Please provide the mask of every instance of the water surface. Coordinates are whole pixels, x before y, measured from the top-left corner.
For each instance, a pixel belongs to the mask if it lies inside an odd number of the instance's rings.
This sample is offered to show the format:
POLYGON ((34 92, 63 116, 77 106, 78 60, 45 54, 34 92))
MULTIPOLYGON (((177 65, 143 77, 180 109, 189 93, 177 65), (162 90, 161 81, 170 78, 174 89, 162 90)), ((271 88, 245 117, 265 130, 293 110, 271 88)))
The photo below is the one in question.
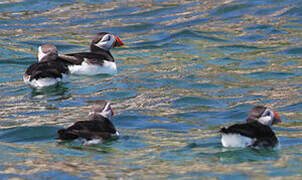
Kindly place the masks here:
POLYGON ((123 179, 261 179, 273 178, 302 179, 302 121, 300 117, 302 113, 301 83, 302 63, 302 10, 301 1, 282 0, 276 1, 248 1, 216 0, 198 2, 192 1, 97 1, 91 0, 69 1, 59 1, 15 0, 0 2, 0 151, 0 178, 41 179, 123 179), (107 31, 119 36, 124 42, 125 46, 111 50, 118 64, 118 75, 79 76, 71 75, 69 83, 41 90, 33 89, 23 83, 22 76, 27 67, 36 61, 37 47, 44 43, 51 43, 57 46, 61 53, 88 51, 89 43, 94 34, 103 31, 107 31), (253 151, 249 149, 228 149, 221 146, 218 131, 221 127, 244 121, 248 110, 257 103, 269 106, 279 113, 283 122, 273 128, 280 139, 281 145, 280 150, 269 150, 253 151), (121 135, 119 139, 94 146, 82 146, 80 142, 57 143, 56 131, 79 120, 85 120, 89 111, 89 106, 99 99, 111 101, 116 114, 112 120, 121 135))

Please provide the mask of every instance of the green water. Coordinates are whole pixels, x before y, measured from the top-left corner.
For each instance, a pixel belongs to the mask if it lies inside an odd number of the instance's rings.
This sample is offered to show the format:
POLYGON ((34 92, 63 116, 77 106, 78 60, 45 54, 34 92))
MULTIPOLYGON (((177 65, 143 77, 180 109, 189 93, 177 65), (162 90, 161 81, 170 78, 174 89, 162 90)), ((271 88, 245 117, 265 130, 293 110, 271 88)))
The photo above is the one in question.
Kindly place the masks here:
POLYGON ((58 1, 17 0, 13 1, 0 1, 0 170, 0 179, 170 179, 302 179, 302 100, 301 96, 302 84, 301 74, 302 70, 302 2, 289 0, 267 1, 248 0, 240 1, 227 1, 215 0, 198 2, 194 1, 105 1, 86 0, 72 1, 58 1), (27 67, 37 61, 36 57, 37 47, 45 42, 55 44, 61 53, 87 51, 91 38, 100 31, 108 31, 120 37, 126 45, 112 50, 118 65, 118 75, 80 76, 72 75, 69 82, 61 85, 40 90, 33 89, 23 83, 22 77, 27 67), (272 107, 281 116, 282 122, 273 128, 280 140, 281 146, 280 150, 269 150, 253 151, 249 149, 231 149, 222 147, 218 131, 221 127, 244 121, 248 110, 257 103, 272 107), (100 98, 111 102, 116 115, 111 119, 121 134, 119 139, 93 146, 83 146, 80 142, 58 143, 56 132, 59 128, 66 127, 77 121, 86 119, 91 104, 100 98))

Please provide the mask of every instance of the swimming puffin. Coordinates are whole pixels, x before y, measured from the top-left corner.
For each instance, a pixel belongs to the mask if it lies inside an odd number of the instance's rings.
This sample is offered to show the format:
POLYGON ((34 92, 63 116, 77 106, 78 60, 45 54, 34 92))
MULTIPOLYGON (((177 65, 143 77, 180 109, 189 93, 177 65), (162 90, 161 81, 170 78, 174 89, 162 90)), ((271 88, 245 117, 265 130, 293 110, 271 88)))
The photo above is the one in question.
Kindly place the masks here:
POLYGON ((39 46, 38 51, 37 58, 38 56, 38 62, 33 64, 27 68, 27 69, 23 77, 23 79, 25 83, 37 88, 40 88, 57 84, 59 82, 63 82, 67 80, 70 73, 67 66, 58 58, 58 53, 57 49, 54 45, 50 44, 45 44, 41 46, 39 46))
POLYGON ((90 47, 90 52, 86 52, 74 53, 63 55, 65 54, 59 54, 59 57, 65 60, 65 64, 67 64, 69 69, 72 74, 88 75, 107 74, 117 74, 117 69, 115 61, 110 51, 111 48, 122 46, 124 43, 120 39, 120 38, 109 33, 105 32, 102 32, 97 34, 91 42, 90 47))
POLYGON ((255 106, 248 112, 248 116, 246 122, 247 123, 237 124, 228 127, 224 127, 220 130, 221 136, 221 142, 224 147, 245 147, 260 148, 258 147, 267 148, 272 148, 276 147, 279 143, 278 139, 274 132, 272 131, 271 126, 277 123, 281 122, 280 116, 276 112, 271 109, 264 106, 255 106))
POLYGON ((118 132, 112 123, 112 122, 108 119, 114 115, 114 113, 109 102, 102 100, 101 100, 92 106, 92 107, 90 112, 88 116, 89 120, 85 121, 80 121, 76 122, 72 125, 69 127, 65 129, 59 129, 57 132, 59 136, 59 141, 66 140, 74 140, 79 138, 80 139, 85 140, 84 145, 86 145, 97 144, 114 136, 118 136, 119 134, 118 132))

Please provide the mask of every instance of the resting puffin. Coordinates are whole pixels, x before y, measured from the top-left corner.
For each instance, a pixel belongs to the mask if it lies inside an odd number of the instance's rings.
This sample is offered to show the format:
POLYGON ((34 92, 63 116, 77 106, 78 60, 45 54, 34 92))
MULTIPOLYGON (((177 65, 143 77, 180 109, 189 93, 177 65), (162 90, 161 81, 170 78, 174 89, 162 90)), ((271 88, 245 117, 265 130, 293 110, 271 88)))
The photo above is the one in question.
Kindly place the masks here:
POLYGON ((23 79, 25 83, 37 88, 40 88, 57 84, 57 83, 62 81, 66 81, 70 73, 67 66, 58 58, 58 53, 57 49, 54 45, 50 44, 44 44, 44 45, 38 47, 38 62, 33 64, 29 66, 25 73, 23 77, 23 79))
POLYGON ((79 121, 75 123, 71 126, 65 129, 62 129, 58 130, 59 140, 67 140, 84 139, 86 142, 83 144, 86 145, 97 144, 112 137, 113 136, 118 136, 119 134, 118 132, 112 123, 112 122, 108 119, 114 115, 114 113, 109 103, 103 100, 102 100, 97 103, 93 105, 90 112, 88 116, 89 120, 85 121, 79 121))
POLYGON ((221 136, 222 134, 221 140, 223 147, 245 147, 260 148, 258 147, 267 148, 272 148, 276 147, 279 143, 278 139, 273 131, 272 132, 271 126, 282 121, 279 116, 276 112, 271 109, 264 106, 255 106, 248 112, 248 116, 246 122, 242 124, 236 124, 229 127, 224 127, 220 130, 221 136))
POLYGON ((74 53, 63 55, 65 54, 59 54, 60 58, 64 59, 66 64, 67 64, 69 69, 72 74, 88 75, 107 74, 117 74, 117 69, 116 64, 114 59, 110 52, 111 48, 122 46, 124 44, 118 37, 106 32, 102 32, 97 34, 91 42, 90 47, 90 52, 86 52, 74 53))

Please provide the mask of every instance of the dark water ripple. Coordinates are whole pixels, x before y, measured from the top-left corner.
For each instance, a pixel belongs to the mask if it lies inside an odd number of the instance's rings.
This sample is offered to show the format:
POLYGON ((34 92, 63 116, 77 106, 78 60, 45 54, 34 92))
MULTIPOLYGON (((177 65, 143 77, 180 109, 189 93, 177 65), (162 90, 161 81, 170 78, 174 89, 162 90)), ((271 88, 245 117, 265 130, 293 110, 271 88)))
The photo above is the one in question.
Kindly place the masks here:
POLYGON ((300 179, 302 163, 301 140, 302 135, 301 116, 301 46, 301 1, 284 0, 274 1, 226 1, 222 0, 197 2, 193 1, 98 1, 92 0, 70 1, 59 1, 15 0, 0 2, 0 144, 1 153, 0 174, 1 179, 17 178, 24 179, 51 179, 55 177, 62 179, 187 179, 205 179, 209 178, 230 179, 267 179, 271 178, 300 179), (87 51, 90 39, 99 31, 107 31, 117 35, 127 44, 111 51, 117 61, 119 73, 115 76, 102 75, 98 76, 71 76, 69 83, 40 90, 32 89, 24 84, 22 78, 25 69, 36 60, 37 47, 44 43, 52 43, 63 53, 87 51), (277 150, 253 151, 249 149, 226 149, 221 146, 218 131, 220 127, 244 121, 247 112, 254 104, 263 104, 271 107, 281 115, 283 122, 274 128, 281 142, 281 148, 277 150), (95 146, 82 146, 80 142, 56 143, 56 131, 78 120, 86 120, 90 105, 101 98, 112 102, 116 115, 112 120, 121 133, 121 137, 95 146))

